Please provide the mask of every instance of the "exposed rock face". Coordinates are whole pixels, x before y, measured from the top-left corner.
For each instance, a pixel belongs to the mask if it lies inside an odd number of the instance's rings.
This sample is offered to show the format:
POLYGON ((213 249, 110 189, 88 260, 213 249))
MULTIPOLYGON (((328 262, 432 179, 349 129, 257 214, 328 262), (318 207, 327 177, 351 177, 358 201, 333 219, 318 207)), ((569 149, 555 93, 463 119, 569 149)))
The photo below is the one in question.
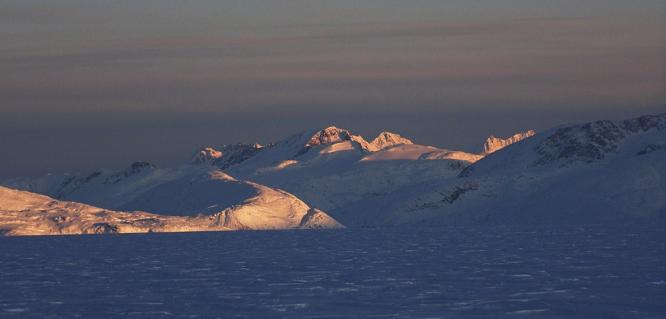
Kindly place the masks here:
POLYGON ((82 186, 94 179, 100 177, 103 173, 100 171, 96 171, 86 176, 68 176, 59 186, 57 192, 52 195, 55 198, 62 198, 68 195, 77 190, 82 186))
POLYGON ((465 152, 457 151, 453 151, 444 150, 440 151, 435 151, 428 153, 426 153, 419 157, 420 160, 456 160, 469 163, 473 163, 483 158, 485 156, 478 154, 474 154, 465 152))
MULTIPOLYGON (((666 114, 619 121, 599 121, 550 129, 484 158, 467 167, 456 178, 443 178, 389 192, 378 198, 367 197, 335 216, 351 227, 358 225, 367 226, 411 224, 421 225, 500 224, 578 224, 607 223, 611 224, 644 223, 664 225, 666 219, 666 114)), ((335 210, 326 209, 336 214, 335 210)))
POLYGON ((414 143, 410 140, 405 138, 398 134, 389 132, 381 132, 370 144, 370 151, 376 151, 381 150, 391 146, 400 145, 410 145, 414 143))
POLYGON ((115 225, 107 223, 94 223, 91 228, 87 230, 91 233, 96 234, 111 234, 118 233, 118 227, 115 225))
POLYGON ((107 177, 104 181, 105 184, 114 184, 119 182, 129 177, 145 172, 156 169, 157 167, 151 163, 145 162, 133 162, 129 168, 125 170, 111 175, 107 177))
POLYGON ((439 192, 440 197, 433 201, 428 201, 422 202, 415 204, 413 208, 407 208, 407 211, 413 212, 425 209, 436 208, 442 205, 448 205, 452 204, 461 198, 464 194, 478 190, 478 185, 472 183, 468 183, 463 185, 455 186, 451 189, 439 192))
POLYGON ((505 139, 499 138, 494 136, 490 136, 486 141, 484 145, 483 154, 485 155, 490 154, 510 145, 535 135, 536 134, 533 130, 529 130, 529 131, 518 133, 512 136, 505 139))
POLYGON ((332 144, 349 141, 358 145, 360 149, 367 152, 373 147, 362 137, 358 135, 354 135, 349 131, 345 129, 341 129, 334 126, 330 126, 313 134, 303 147, 295 156, 296 157, 300 156, 308 152, 312 148, 316 146, 332 144))
POLYGON ((351 140, 352 134, 347 130, 338 128, 334 126, 329 127, 315 133, 305 145, 305 147, 310 147, 314 146, 334 143, 351 140))
POLYGON ((191 161, 192 164, 210 164, 222 169, 225 169, 231 166, 239 164, 253 156, 264 148, 261 144, 230 144, 228 145, 224 145, 217 149, 209 147, 203 149, 195 154, 191 161))
POLYGON ((200 151, 195 154, 191 161, 193 165, 194 164, 201 164, 212 163, 223 156, 223 153, 210 147, 206 147, 200 151))
MULTIPOLYGON (((633 134, 655 130, 666 130, 666 115, 658 115, 656 116, 645 116, 620 122, 604 121, 597 121, 584 124, 571 126, 558 129, 535 148, 540 157, 535 161, 534 165, 544 165, 556 161, 564 166, 576 162, 589 163, 603 159, 607 154, 616 150, 622 140, 633 134)), ((644 155, 658 148, 646 146, 644 155)))
MULTIPOLYGON (((46 194, 57 199, 67 198, 66 197, 92 182, 98 182, 104 184, 115 184, 130 177, 154 170, 156 169, 156 166, 147 162, 133 162, 127 169, 111 173, 98 170, 84 176, 72 175, 66 175, 53 192, 47 192, 46 194)), ((40 189, 34 190, 31 187, 26 187, 26 190, 42 192, 40 189)))
POLYGON ((299 226, 301 228, 313 229, 330 228, 340 228, 341 225, 335 221, 332 221, 328 215, 322 211, 314 208, 309 210, 307 214, 301 219, 299 226))
POLYGON ((371 142, 366 141, 362 136, 353 134, 349 131, 345 129, 341 129, 334 126, 331 126, 315 133, 305 145, 306 149, 319 145, 332 144, 347 141, 355 142, 363 150, 367 152, 375 152, 392 146, 401 145, 410 145, 414 143, 410 140, 403 137, 398 134, 386 131, 381 133, 371 142))
POLYGON ((620 122, 619 125, 623 129, 629 132, 634 133, 646 132, 653 129, 660 130, 666 129, 666 114, 661 114, 657 115, 647 115, 632 119, 625 120, 620 122))

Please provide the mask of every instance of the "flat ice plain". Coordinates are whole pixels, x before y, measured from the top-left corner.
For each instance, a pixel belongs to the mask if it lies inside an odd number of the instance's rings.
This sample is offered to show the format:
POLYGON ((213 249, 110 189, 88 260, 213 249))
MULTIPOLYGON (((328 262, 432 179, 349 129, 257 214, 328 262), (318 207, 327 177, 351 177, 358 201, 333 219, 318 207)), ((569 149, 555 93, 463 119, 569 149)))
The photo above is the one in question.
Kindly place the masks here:
POLYGON ((163 318, 536 318, 666 318, 666 233, 663 227, 626 226, 504 227, 493 226, 404 229, 363 229, 320 231, 280 231, 0 238, 0 318, 87 318, 110 317, 163 318))

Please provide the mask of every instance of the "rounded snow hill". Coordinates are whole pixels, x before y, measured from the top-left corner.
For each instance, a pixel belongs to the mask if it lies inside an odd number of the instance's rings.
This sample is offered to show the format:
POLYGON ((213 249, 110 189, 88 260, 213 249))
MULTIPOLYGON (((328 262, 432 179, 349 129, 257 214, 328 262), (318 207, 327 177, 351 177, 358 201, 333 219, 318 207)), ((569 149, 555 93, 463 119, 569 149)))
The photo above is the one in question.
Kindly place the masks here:
POLYGON ((261 190, 254 185, 240 181, 214 168, 202 171, 193 171, 173 180, 166 181, 150 188, 131 200, 116 208, 122 210, 136 210, 153 212, 158 214, 188 216, 200 214, 210 215, 229 207, 243 203, 247 199, 257 196, 261 190))
POLYGON ((197 171, 193 174, 187 174, 180 178, 166 182, 149 190, 123 205, 120 209, 147 211, 158 214, 182 216, 199 216, 206 215, 216 219, 220 224, 233 229, 276 229, 295 228, 304 225, 320 228, 338 228, 342 226, 322 211, 313 209, 296 197, 284 191, 271 188, 251 182, 237 180, 216 168, 211 168, 205 171, 197 171))
POLYGON ((11 236, 128 233, 213 231, 276 229, 342 228, 343 226, 320 210, 312 209, 291 195, 259 186, 259 195, 246 201, 242 204, 227 208, 215 215, 181 216, 167 216, 138 211, 130 212, 114 211, 74 202, 60 201, 42 195, 0 187, 0 235, 11 236), (276 210, 269 208, 274 206, 276 210))

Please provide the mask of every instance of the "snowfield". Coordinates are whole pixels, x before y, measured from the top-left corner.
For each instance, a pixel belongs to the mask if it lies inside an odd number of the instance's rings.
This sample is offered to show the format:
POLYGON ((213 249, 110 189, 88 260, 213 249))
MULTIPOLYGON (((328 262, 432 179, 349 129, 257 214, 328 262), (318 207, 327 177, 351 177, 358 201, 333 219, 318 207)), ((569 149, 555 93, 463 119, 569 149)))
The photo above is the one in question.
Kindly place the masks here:
POLYGON ((666 317, 664 268, 666 264, 666 237, 663 229, 652 225, 560 225, 554 226, 512 225, 494 226, 351 229, 335 231, 280 231, 180 233, 116 236, 81 236, 0 238, 0 251, 4 257, 0 265, 0 314, 4 318, 116 318, 121 317, 156 318, 373 318, 604 318, 657 319, 666 317))

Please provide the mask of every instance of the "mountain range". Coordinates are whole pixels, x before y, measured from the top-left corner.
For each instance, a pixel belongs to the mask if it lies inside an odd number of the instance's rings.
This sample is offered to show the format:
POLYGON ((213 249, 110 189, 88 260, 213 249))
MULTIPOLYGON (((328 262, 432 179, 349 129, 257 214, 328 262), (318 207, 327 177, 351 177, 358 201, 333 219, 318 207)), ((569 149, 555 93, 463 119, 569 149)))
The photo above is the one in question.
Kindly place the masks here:
POLYGON ((523 224, 664 222, 666 216, 666 113, 619 121, 599 121, 558 127, 540 132, 525 131, 506 138, 489 137, 478 154, 418 144, 396 133, 383 132, 370 141, 345 129, 330 127, 302 132, 270 144, 236 144, 207 147, 195 152, 191 160, 177 167, 161 168, 146 162, 135 162, 122 171, 100 170, 83 174, 52 174, 36 178, 18 178, 2 181, 0 189, 0 232, 10 235, 169 231, 188 231, 407 226, 490 224, 523 224))

